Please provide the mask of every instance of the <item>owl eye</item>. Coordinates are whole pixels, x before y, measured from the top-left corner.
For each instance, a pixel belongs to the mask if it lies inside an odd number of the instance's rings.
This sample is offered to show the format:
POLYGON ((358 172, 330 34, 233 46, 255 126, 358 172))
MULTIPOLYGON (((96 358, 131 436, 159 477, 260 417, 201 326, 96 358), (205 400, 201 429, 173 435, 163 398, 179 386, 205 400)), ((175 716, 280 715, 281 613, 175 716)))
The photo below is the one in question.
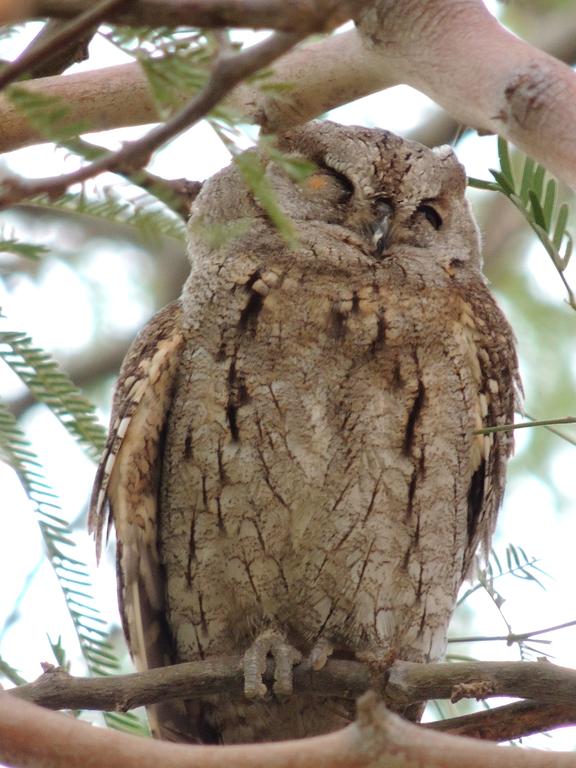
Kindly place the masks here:
POLYGON ((354 192, 354 187, 350 180, 343 174, 329 167, 324 167, 324 173, 331 178, 336 185, 340 188, 341 194, 341 200, 338 202, 344 202, 351 198, 354 192))
POLYGON ((443 222, 442 218, 435 208, 427 204, 423 203, 416 208, 417 212, 422 214, 435 230, 439 230, 443 222))
POLYGON ((321 164, 318 171, 307 178, 304 182, 304 188, 309 195, 321 195, 323 199, 329 199, 334 203, 341 204, 347 202, 352 196, 354 192, 354 187, 351 181, 342 173, 324 164, 321 164))

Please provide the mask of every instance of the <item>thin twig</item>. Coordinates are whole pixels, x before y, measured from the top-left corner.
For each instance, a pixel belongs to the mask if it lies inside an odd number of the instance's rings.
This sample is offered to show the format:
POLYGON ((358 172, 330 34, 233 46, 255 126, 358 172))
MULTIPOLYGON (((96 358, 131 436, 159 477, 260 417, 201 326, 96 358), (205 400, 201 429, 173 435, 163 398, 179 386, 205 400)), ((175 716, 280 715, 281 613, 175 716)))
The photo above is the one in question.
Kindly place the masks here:
POLYGON ((39 61, 46 61, 54 55, 61 53, 63 47, 68 47, 71 41, 81 36, 102 19, 109 11, 125 2, 125 0, 103 0, 95 6, 91 7, 41 44, 30 49, 0 72, 0 90, 17 79, 39 61))
MULTIPOLYGON (((566 434, 566 433, 551 426, 546 426, 545 429, 551 433, 557 436, 573 445, 576 445, 576 439, 566 434)), ((532 422, 536 421, 536 419, 526 412, 524 412, 524 416, 532 422)))
MULTIPOLYGON (((41 78, 60 74, 73 64, 88 59, 88 47, 98 27, 98 22, 81 34, 72 39, 68 45, 63 45, 49 56, 42 55, 41 59, 27 68, 27 75, 33 78, 41 78)), ((23 51, 18 58, 29 56, 41 46, 43 46, 57 34, 68 26, 65 20, 57 19, 51 19, 44 26, 28 46, 23 51)))
MULTIPOLYGON (((136 186, 140 187, 159 200, 186 221, 189 217, 191 205, 202 187, 202 182, 188 180, 184 178, 171 180, 156 175, 144 169, 133 169, 116 166, 114 172, 136 186)), ((62 146, 90 161, 94 161, 106 155, 107 151, 101 147, 79 138, 63 141, 62 146)))
POLYGON ((236 55, 219 57, 214 64, 207 83, 194 99, 165 123, 153 129, 141 139, 124 144, 120 150, 107 154, 74 172, 56 177, 34 180, 11 178, 2 181, 3 193, 0 197, 0 208, 12 205, 27 197, 43 193, 53 196, 59 196, 71 185, 83 182, 105 171, 114 171, 117 167, 125 173, 129 167, 134 171, 146 164, 153 151, 200 119, 219 103, 222 98, 244 79, 268 65, 303 39, 303 34, 276 33, 260 43, 244 50, 236 55))
POLYGON ((495 636, 478 636, 452 637, 448 639, 448 643, 478 642, 491 641, 505 641, 509 646, 515 643, 519 643, 532 638, 538 635, 544 634, 574 626, 576 626, 576 620, 538 630, 522 633, 514 633, 512 632, 507 635, 495 636))
POLYGON ((564 417, 562 418, 524 422, 516 424, 510 424, 487 427, 479 430, 475 430, 473 434, 478 435, 488 434, 532 427, 547 426, 558 424, 571 424, 576 423, 576 417, 564 417))

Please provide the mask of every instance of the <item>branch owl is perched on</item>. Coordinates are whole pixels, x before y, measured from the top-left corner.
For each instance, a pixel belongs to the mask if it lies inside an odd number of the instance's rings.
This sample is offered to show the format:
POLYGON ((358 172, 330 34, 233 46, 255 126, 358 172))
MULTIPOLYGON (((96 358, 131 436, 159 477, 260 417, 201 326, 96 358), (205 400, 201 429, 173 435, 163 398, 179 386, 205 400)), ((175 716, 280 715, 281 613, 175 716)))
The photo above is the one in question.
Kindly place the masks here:
POLYGON ((207 182, 193 206, 190 228, 191 272, 180 299, 157 314, 136 339, 125 361, 115 395, 111 433, 94 488, 91 524, 101 537, 108 499, 118 538, 119 594, 126 635, 138 669, 245 652, 245 700, 214 696, 202 702, 168 703, 150 711, 155 734, 171 739, 210 742, 276 740, 323 733, 346 724, 354 715, 350 702, 291 693, 291 666, 302 656, 318 669, 328 656, 396 658, 424 662, 442 657, 456 596, 479 544, 488 547, 503 492, 507 459, 512 451, 511 432, 477 435, 480 428, 512 422, 519 382, 513 335, 481 275, 478 235, 465 198, 466 175, 449 147, 434 151, 386 132, 323 122, 292 130, 278 141, 288 155, 313 161, 317 170, 303 182, 295 182, 265 156, 261 158, 282 210, 293 222, 299 244, 291 249, 274 228, 232 164, 207 182), (276 659, 274 691, 267 691, 260 677, 267 653, 276 659), (236 223, 236 236, 217 242, 206 233, 236 223))

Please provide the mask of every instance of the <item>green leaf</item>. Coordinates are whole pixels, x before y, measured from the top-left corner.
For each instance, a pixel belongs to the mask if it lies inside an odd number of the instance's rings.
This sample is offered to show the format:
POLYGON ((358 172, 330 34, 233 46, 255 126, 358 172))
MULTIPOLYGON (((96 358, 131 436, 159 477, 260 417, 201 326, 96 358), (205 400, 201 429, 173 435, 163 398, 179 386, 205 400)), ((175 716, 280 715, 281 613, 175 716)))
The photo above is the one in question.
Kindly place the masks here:
POLYGON ((502 137, 498 136, 497 147, 501 172, 508 188, 514 191, 515 187, 515 182, 510 157, 508 143, 502 137))
POLYGON ((177 107, 182 106, 185 99, 196 93, 206 84, 208 76, 208 65, 210 60, 206 48, 177 53, 171 56, 153 57, 138 56, 138 60, 146 76, 154 98, 161 114, 166 117, 177 107))
POLYGON ((13 238, 9 238, 7 239, 0 239, 0 252, 9 253, 27 258, 36 261, 40 259, 40 257, 48 252, 48 248, 40 245, 26 243, 13 238))
POLYGON ((290 247, 295 247, 297 240, 295 231, 291 220, 284 214, 279 205, 273 189, 265 173, 265 168, 259 156, 254 152, 249 151, 236 156, 234 160, 244 179, 256 198, 275 226, 279 233, 290 247))
MULTIPOLYGON (((0 357, 29 388, 36 398, 46 404, 71 435, 84 447, 93 458, 97 458, 103 450, 106 439, 106 431, 98 421, 94 407, 80 392, 66 374, 59 369, 56 362, 44 351, 34 346, 31 339, 22 332, 0 332, 0 357)), ((30 478, 29 487, 33 489, 39 487, 38 483, 30 478)))
POLYGON ((35 90, 33 91, 21 85, 12 85, 5 90, 6 96, 16 109, 26 116, 31 125, 45 138, 55 142, 76 136, 89 130, 89 125, 84 121, 72 120, 70 107, 66 102, 55 96, 48 96, 35 90))
POLYGON ((531 188, 528 192, 529 199, 531 206, 534 219, 537 225, 541 227, 545 231, 547 230, 546 221, 543 211, 538 198, 535 192, 531 188))
POLYGON ((519 197, 525 207, 527 206, 529 199, 529 190, 531 189, 532 185, 535 162, 533 159, 527 156, 525 160, 521 181, 519 197))
POLYGON ((545 170, 543 166, 536 164, 534 173, 532 177, 531 189, 538 200, 540 202, 543 196, 543 192, 545 175, 545 170))
POLYGON ((0 656, 0 675, 4 676, 7 679, 15 685, 25 685, 28 681, 20 675, 18 671, 4 660, 0 656))
POLYGON ((67 659, 66 651, 62 644, 60 635, 56 641, 52 641, 48 635, 48 641, 50 645, 56 661, 58 666, 65 670, 69 670, 69 663, 67 659))
POLYGON ((507 179, 504 174, 498 171, 493 169, 489 169, 491 174, 492 174, 501 189, 502 192, 508 196, 511 196, 515 194, 514 189, 510 185, 507 179))
POLYGON ((546 228, 547 232, 550 232, 557 195, 557 185, 554 179, 550 178, 547 183, 543 209, 543 213, 546 223, 546 228))
POLYGON ((307 159, 289 156, 279 150, 269 141, 261 138, 260 142, 261 148, 265 155, 277 165, 293 180, 297 182, 302 182, 312 174, 319 169, 317 164, 307 159))
POLYGON ((559 258, 562 270, 566 269, 569 263, 571 256, 573 252, 573 246, 574 242, 572 236, 566 231, 567 242, 564 254, 559 256, 559 258))
MULTIPOLYGON (((46 514, 41 492, 30 493, 32 482, 29 468, 31 464, 35 467, 40 464, 25 436, 4 404, 0 402, 0 456, 14 470, 35 510, 46 548, 48 558, 57 577, 87 665, 92 674, 107 675, 117 672, 120 667, 118 659, 108 638, 108 632, 99 628, 108 624, 101 616, 91 593, 91 583, 87 566, 71 554, 76 548, 70 527, 64 519, 58 518, 52 513, 46 514), (74 586, 81 582, 85 591, 84 603, 80 603, 76 598, 77 590, 74 586), (84 577, 79 581, 76 574, 80 574, 84 577)), ((105 721, 111 726, 132 732, 146 733, 146 728, 134 714, 115 716, 104 712, 105 721)), ((51 645, 59 664, 66 666, 65 652, 59 640, 51 645)), ((26 681, 14 678, 13 670, 0 661, 0 672, 18 684, 26 681)), ((57 505, 50 503, 50 510, 59 509, 57 505)), ((39 473, 34 469, 34 478, 39 473)))
POLYGON ((553 236, 552 241, 555 248, 558 251, 561 247, 567 224, 569 215, 569 207, 567 203, 562 203, 559 209, 553 236))
POLYGON ((186 226, 182 219, 156 200, 145 196, 134 203, 121 199, 114 190, 104 189, 97 192, 94 196, 89 198, 82 192, 69 192, 56 199, 50 199, 46 196, 37 196, 31 199, 30 203, 39 207, 111 222, 136 228, 145 243, 158 241, 160 237, 169 237, 184 243, 186 236, 186 226))
MULTIPOLYGON (((500 185, 496 183, 480 179, 473 177, 467 177, 467 183, 471 188, 475 188, 490 191, 502 191, 500 185)), ((491 171, 491 173, 495 173, 495 171, 491 171)))

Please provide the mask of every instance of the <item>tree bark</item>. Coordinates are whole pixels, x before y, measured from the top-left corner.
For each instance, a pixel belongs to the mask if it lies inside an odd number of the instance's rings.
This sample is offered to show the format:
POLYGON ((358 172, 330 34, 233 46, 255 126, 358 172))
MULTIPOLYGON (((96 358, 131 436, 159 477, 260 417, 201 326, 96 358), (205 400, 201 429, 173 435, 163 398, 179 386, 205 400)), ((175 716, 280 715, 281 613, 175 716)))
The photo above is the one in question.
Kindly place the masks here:
POLYGON ((490 743, 433 732, 402 720, 385 709, 374 694, 367 694, 359 701, 357 722, 330 735, 295 741, 235 746, 188 746, 156 741, 92 727, 71 717, 41 709, 34 705, 0 693, 0 762, 13 768, 156 768, 160 765, 164 768, 319 768, 463 768, 576 768, 576 754, 565 752, 554 753, 497 746, 490 743))

